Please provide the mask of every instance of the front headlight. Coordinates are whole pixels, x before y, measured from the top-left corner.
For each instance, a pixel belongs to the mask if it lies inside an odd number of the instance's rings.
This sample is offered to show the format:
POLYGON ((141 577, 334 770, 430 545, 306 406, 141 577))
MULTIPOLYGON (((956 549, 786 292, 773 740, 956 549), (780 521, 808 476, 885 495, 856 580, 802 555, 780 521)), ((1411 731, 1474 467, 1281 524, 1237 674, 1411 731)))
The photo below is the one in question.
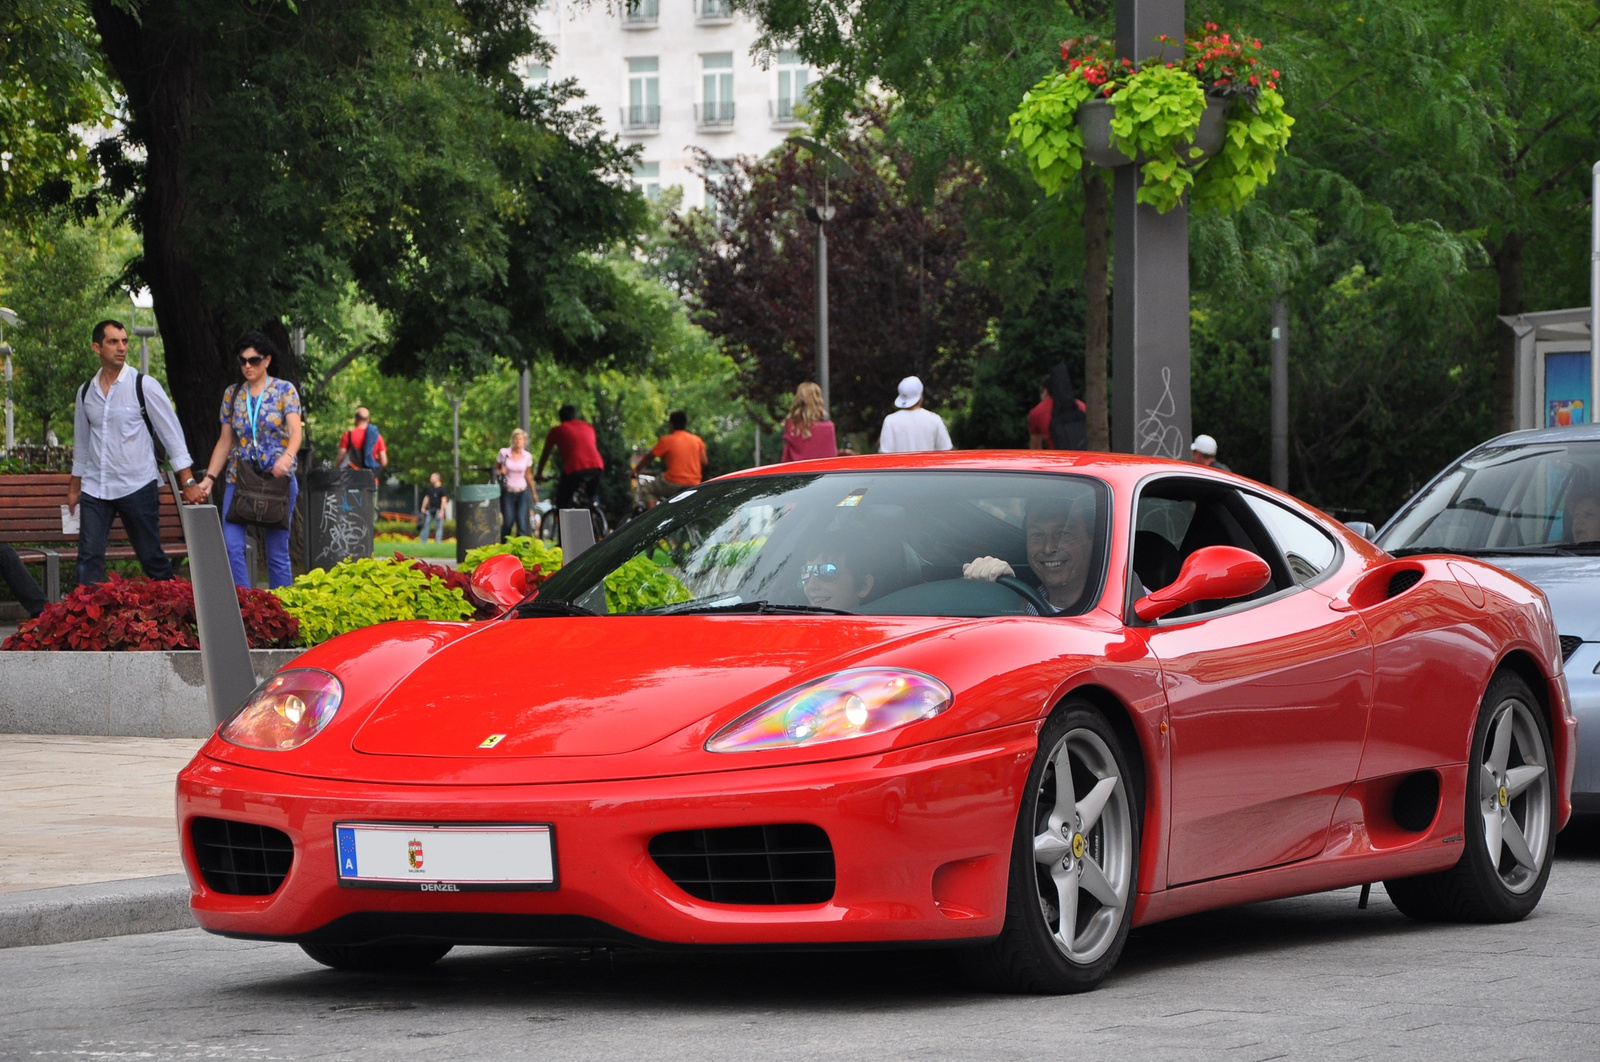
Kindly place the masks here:
POLYGON ((342 685, 333 674, 316 669, 300 668, 279 672, 256 689, 241 708, 220 727, 219 734, 224 740, 241 747, 273 751, 294 749, 311 739, 332 720, 342 700, 342 685))
POLYGON ((882 668, 864 668, 839 672, 802 685, 766 702, 736 719, 713 736, 704 747, 711 752, 728 752, 811 746, 885 731, 939 715, 950 707, 953 695, 945 684, 927 675, 909 670, 882 668))

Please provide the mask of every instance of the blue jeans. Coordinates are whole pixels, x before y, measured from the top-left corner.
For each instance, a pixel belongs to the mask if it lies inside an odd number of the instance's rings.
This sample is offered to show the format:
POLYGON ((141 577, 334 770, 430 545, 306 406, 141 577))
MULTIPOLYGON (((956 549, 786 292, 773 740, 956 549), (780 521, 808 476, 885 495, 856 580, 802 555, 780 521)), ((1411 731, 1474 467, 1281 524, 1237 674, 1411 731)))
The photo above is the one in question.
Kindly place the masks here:
POLYGON ((422 513, 419 534, 419 542, 426 543, 431 528, 434 533, 436 542, 442 542, 444 531, 444 521, 441 513, 436 511, 422 513))
POLYGON ((502 518, 502 540, 515 533, 525 536, 531 535, 530 502, 532 491, 525 489, 521 491, 503 490, 500 499, 502 518))
POLYGON ((119 517, 145 574, 153 580, 170 580, 174 574, 172 563, 162 549, 160 541, 160 502, 158 484, 153 481, 144 487, 122 498, 111 500, 98 499, 86 494, 80 494, 80 522, 77 576, 79 584, 94 584, 105 580, 105 555, 113 517, 119 517))
MULTIPOLYGON (((262 536, 264 540, 269 587, 273 589, 290 585, 293 581, 289 552, 290 531, 286 529, 263 529, 262 536)), ((250 587, 245 555, 248 527, 223 519, 223 529, 231 570, 235 584, 242 587, 250 587)), ((234 484, 228 483, 225 489, 221 510, 224 515, 229 511, 234 491, 234 484)), ((289 509, 293 513, 298 493, 298 481, 291 475, 289 509)))

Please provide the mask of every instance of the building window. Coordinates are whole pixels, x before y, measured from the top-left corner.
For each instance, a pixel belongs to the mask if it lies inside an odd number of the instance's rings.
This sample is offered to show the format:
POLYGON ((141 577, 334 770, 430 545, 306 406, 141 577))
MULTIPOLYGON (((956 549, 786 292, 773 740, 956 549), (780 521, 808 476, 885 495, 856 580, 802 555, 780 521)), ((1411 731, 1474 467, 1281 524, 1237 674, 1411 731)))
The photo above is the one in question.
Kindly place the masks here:
POLYGON ((716 193, 729 178, 732 172, 732 162, 727 160, 712 160, 707 162, 704 172, 704 208, 707 215, 714 221, 721 220, 721 215, 716 193))
POLYGON ((623 24, 625 28, 650 28, 655 26, 659 19, 660 0, 627 0, 622 10, 623 24))
POLYGON ((623 116, 623 126, 629 130, 657 129, 660 123, 659 57, 628 58, 628 104, 623 116))
POLYGON ((697 116, 699 126, 712 128, 732 126, 734 119, 733 53, 714 53, 702 55, 702 99, 697 116))
POLYGON ((777 96, 773 116, 776 124, 793 124, 799 122, 795 109, 804 104, 810 80, 810 70, 802 61, 797 51, 779 51, 777 69, 777 96))
POLYGON ((731 21, 733 16, 732 5, 732 0, 697 0, 697 20, 701 22, 722 22, 731 21))
POLYGON ((634 165, 633 172, 633 185, 635 189, 643 194, 646 199, 653 201, 659 199, 661 191, 660 178, 660 162, 639 162, 634 165))
POLYGON ((522 72, 522 77, 525 83, 531 86, 545 85, 548 81, 550 72, 547 65, 535 58, 531 57, 523 61, 522 72))

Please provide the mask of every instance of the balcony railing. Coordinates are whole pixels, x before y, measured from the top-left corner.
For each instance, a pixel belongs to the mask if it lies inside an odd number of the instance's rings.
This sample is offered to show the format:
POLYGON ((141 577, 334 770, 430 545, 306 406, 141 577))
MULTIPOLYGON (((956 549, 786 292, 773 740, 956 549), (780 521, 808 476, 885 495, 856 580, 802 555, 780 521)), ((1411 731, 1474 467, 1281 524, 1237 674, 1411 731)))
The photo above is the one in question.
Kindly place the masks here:
POLYGON ((801 99, 797 100, 793 98, 782 98, 775 100, 769 100, 769 114, 774 126, 782 127, 802 124, 803 118, 795 112, 797 106, 803 107, 805 101, 801 99))
POLYGON ((622 11, 622 20, 625 28, 650 28, 658 24, 660 9, 660 0, 628 0, 622 11))
POLYGON ((701 23, 717 23, 731 21, 733 17, 733 12, 731 0, 697 0, 696 11, 697 21, 701 23))
POLYGON ((697 126, 704 129, 730 128, 734 123, 735 105, 733 101, 720 101, 694 105, 697 126))
POLYGON ((634 105, 621 108, 621 123, 624 129, 632 132, 659 130, 661 110, 660 105, 634 105))

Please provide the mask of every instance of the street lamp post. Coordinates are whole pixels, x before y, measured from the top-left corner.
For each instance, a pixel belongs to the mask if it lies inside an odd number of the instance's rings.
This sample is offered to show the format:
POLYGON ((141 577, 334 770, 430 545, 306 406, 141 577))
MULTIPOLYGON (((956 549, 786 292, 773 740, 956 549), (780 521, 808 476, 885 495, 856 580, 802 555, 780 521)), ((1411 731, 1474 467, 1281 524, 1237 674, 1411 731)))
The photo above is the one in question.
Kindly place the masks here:
POLYGON ((149 351, 148 340, 159 335, 158 328, 151 326, 140 326, 137 321, 139 309, 153 310, 153 299, 147 287, 136 291, 130 290, 130 297, 133 307, 133 326, 130 331, 140 339, 139 370, 142 374, 149 374, 149 351))
POLYGON ((449 400, 452 411, 452 445, 453 465, 452 500, 456 497, 459 491, 460 481, 459 415, 461 401, 459 396, 451 392, 449 400))
POLYGON ((20 317, 10 308, 0 307, 0 353, 4 359, 5 398, 4 403, 5 435, 5 452, 9 454, 15 446, 14 429, 14 408, 11 387, 13 378, 12 349, 4 338, 4 329, 9 326, 15 326, 20 323, 20 317))
POLYGON ((820 205, 807 206, 804 216, 816 226, 815 257, 815 279, 816 374, 825 409, 830 403, 829 327, 828 322, 827 241, 825 227, 837 214, 829 202, 831 179, 846 179, 856 175, 855 170, 834 150, 814 139, 796 135, 787 139, 809 150, 822 165, 824 180, 824 202, 820 205))

